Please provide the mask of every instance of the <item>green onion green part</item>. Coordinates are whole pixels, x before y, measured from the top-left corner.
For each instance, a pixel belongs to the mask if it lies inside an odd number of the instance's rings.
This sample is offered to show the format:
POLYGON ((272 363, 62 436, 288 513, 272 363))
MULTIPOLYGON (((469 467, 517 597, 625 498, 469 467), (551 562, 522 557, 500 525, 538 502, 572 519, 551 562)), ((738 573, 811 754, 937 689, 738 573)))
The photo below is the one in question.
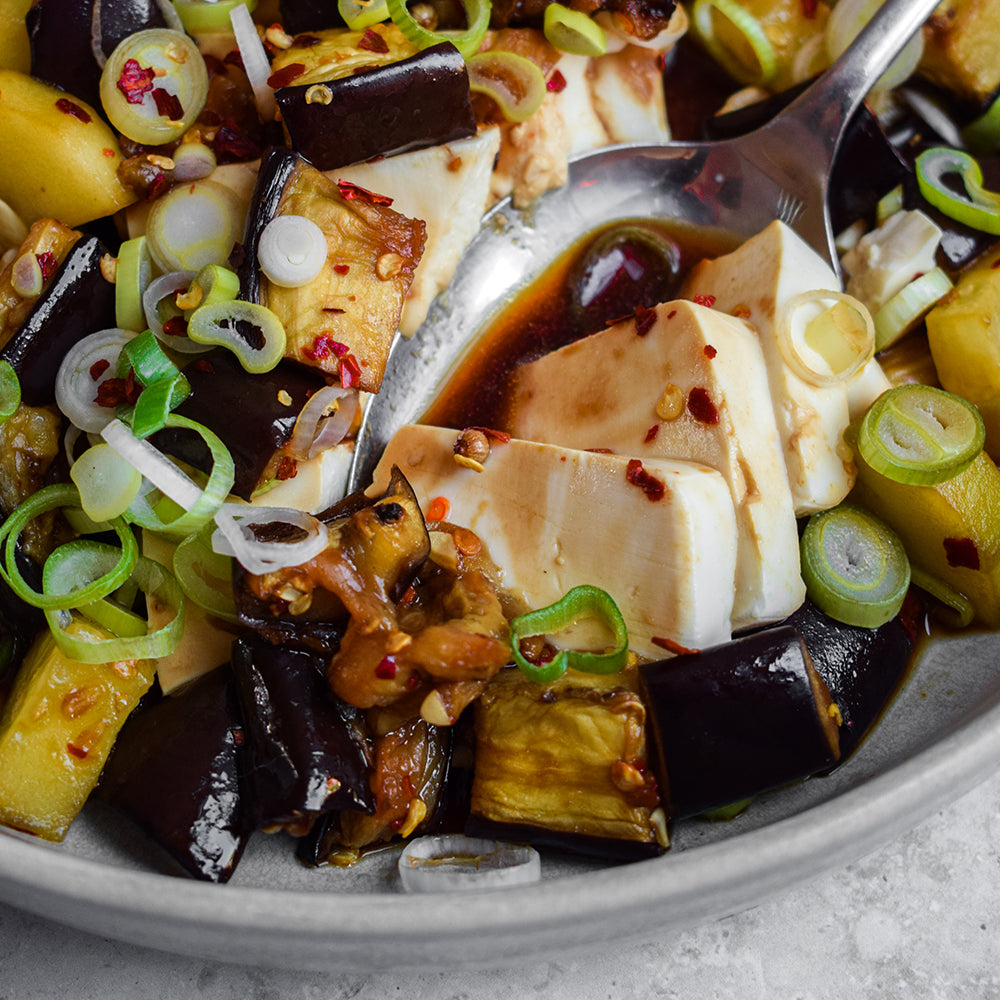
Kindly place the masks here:
POLYGON ((338 0, 337 7, 340 14, 348 28, 355 31, 364 29, 389 18, 390 14, 386 0, 338 0))
POLYGON ((16 372, 9 362, 0 359, 0 423, 4 422, 16 412, 21 402, 21 386, 16 372))
POLYGON ((179 585, 187 598, 216 617, 235 623, 239 621, 232 589, 233 558, 215 552, 210 540, 216 525, 211 522, 197 532, 190 535, 177 546, 173 559, 173 569, 179 585))
POLYGON ((992 235, 1000 235, 1000 194, 982 188, 983 177, 981 168, 973 157, 962 151, 940 147, 925 150, 916 158, 915 165, 919 188, 924 198, 932 205, 954 220, 992 235), (945 183, 945 177, 955 176, 964 190, 964 196, 957 193, 945 183))
POLYGON ((116 327, 140 333, 147 326, 142 297, 152 278, 152 260, 145 235, 124 241, 119 250, 115 272, 115 299, 116 327))
POLYGON ((425 49, 443 42, 452 42, 466 60, 476 53, 486 34, 489 24, 491 9, 490 0, 466 0, 465 7, 467 26, 465 31, 447 31, 439 32, 431 31, 421 25, 410 13, 404 0, 386 0, 390 17, 406 38, 420 49, 425 49))
POLYGON ((467 61, 470 90, 491 97, 508 121, 521 122, 533 115, 541 105, 547 91, 545 77, 538 65, 525 57, 504 50, 489 50, 470 57, 467 61))
POLYGON ((231 32, 230 13, 234 8, 245 3, 251 14, 257 5, 257 0, 173 0, 173 5, 186 31, 192 34, 222 32, 227 33, 231 32))
POLYGON ((607 42, 603 29, 587 14, 582 11, 571 9, 553 1, 545 7, 543 18, 543 30, 546 40, 558 50, 572 54, 594 57, 602 55, 606 52, 607 42))
POLYGON ((572 589, 561 599, 548 607, 529 612, 514 618, 510 624, 511 642, 515 662, 525 675, 539 683, 548 683, 557 679, 569 668, 588 673, 607 674, 620 672, 627 662, 628 638, 625 622, 615 602, 608 593, 594 586, 582 585, 572 589), (567 628, 583 618, 596 618, 612 632, 614 646, 608 651, 600 653, 580 650, 559 650, 550 662, 536 663, 525 658, 520 651, 520 641, 528 637, 554 633, 567 628))
POLYGON ((284 355, 286 344, 285 330, 277 316, 264 306, 240 300, 231 300, 202 306, 192 311, 187 330, 188 337, 197 344, 224 346, 235 354, 245 370, 251 373, 262 373, 272 370, 284 355))
POLYGON ((692 13, 694 23, 700 38, 712 57, 732 76, 745 85, 766 86, 774 77, 777 71, 777 58, 773 46, 759 21, 748 10, 735 0, 695 0, 692 13), (717 37, 714 22, 714 12, 725 18, 740 34, 753 53, 757 65, 756 72, 735 56, 717 37))
POLYGON ((845 504, 811 516, 801 538, 800 549, 803 579, 810 599, 827 615, 846 624, 860 627, 875 628, 891 620, 900 610, 911 579, 910 564, 900 539, 880 520, 862 508, 845 504))
POLYGON ((975 616, 975 609, 968 599, 943 581, 913 565, 910 570, 912 583, 923 590, 938 601, 948 610, 943 616, 951 628, 963 629, 972 624, 975 616))

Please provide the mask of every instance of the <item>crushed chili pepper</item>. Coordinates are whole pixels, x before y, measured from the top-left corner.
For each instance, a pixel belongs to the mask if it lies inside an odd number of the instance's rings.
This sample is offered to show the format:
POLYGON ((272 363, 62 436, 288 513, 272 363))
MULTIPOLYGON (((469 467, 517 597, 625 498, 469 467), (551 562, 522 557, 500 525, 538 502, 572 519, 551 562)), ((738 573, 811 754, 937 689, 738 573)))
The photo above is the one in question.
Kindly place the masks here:
POLYGON ((340 359, 349 353, 348 345, 335 340, 326 334, 322 333, 314 338, 311 348, 304 349, 303 353, 314 360, 323 360, 332 355, 340 359))
POLYGON ((58 267, 58 261, 56 255, 50 251, 45 251, 35 255, 37 261, 42 274, 43 281, 48 280, 58 267))
POLYGON ((341 196, 346 200, 361 200, 371 204, 388 206, 392 204, 393 199, 384 195, 374 193, 364 188, 345 180, 338 180, 337 185, 341 196))
POLYGON ((75 102, 66 98, 59 98, 56 102, 56 108, 60 111, 73 117, 85 124, 92 121, 92 117, 85 109, 75 102))
POLYGON ((644 443, 648 444, 655 440, 658 434, 660 428, 659 424, 653 424, 647 431, 644 438, 644 443))
POLYGON ((110 368, 110 362, 106 359, 100 359, 92 364, 89 369, 89 374, 93 381, 98 381, 102 374, 110 368))
POLYGON ((348 353, 339 358, 338 365, 338 369, 341 385, 345 388, 349 388, 355 385, 360 381, 361 375, 361 369, 359 364, 356 359, 352 354, 348 353))
POLYGON ((702 387, 693 387, 688 394, 687 409, 695 419, 704 424, 714 425, 719 423, 719 414, 706 389, 702 387))
POLYGON ((116 85, 129 104, 142 104, 146 93, 152 92, 155 73, 151 67, 143 68, 135 58, 126 60, 116 85))
POLYGON ((286 65, 273 73, 268 77, 267 84, 274 89, 279 89, 288 85, 294 80, 305 72, 306 68, 305 64, 297 62, 293 62, 286 65))
POLYGON ((193 366, 197 371, 208 374, 214 374, 214 365, 209 359, 203 358, 193 361, 193 366))
POLYGON ((299 48, 306 48, 311 47, 320 43, 321 39, 317 35, 303 33, 293 37, 293 46, 299 48))
POLYGON ((183 316, 175 316, 169 318, 163 322, 163 333, 168 336, 185 336, 187 331, 188 322, 183 316))
POLYGON ((390 680, 395 678, 397 672, 396 657, 391 654, 386 654, 374 669, 375 676, 381 679, 390 680))
POLYGON ((133 369, 130 369, 125 378, 110 378, 99 384, 94 401, 99 406, 112 408, 121 405, 134 405, 138 399, 143 387, 137 380, 133 369))
POLYGON ((555 69, 547 81, 546 86, 547 91, 557 93, 565 89, 566 85, 566 81, 564 76, 559 69, 555 69))
POLYGON ((381 34, 368 27, 357 44, 357 48, 368 51, 380 54, 389 53, 389 48, 388 44, 381 34))
POLYGON ((161 88, 157 87, 153 89, 151 94, 159 115, 173 121, 180 121, 184 115, 183 107, 178 97, 161 88))
POLYGON ((651 502, 657 502, 664 497, 666 490, 665 484, 645 470, 642 462, 637 459, 630 459, 627 464, 626 471, 626 481, 640 488, 651 502))
POLYGON ((446 497, 438 496, 433 499, 430 503, 427 510, 427 519, 431 521, 440 521, 446 519, 450 510, 450 504, 446 497))
POLYGON ((297 475, 297 462, 289 456, 283 456, 279 462, 274 477, 280 481, 284 481, 293 478, 297 475))
POLYGON ((678 655, 691 654, 698 654, 701 650, 686 647, 672 639, 666 637, 652 636, 651 641, 653 644, 668 651, 678 655))
POLYGON ((706 358, 710 359, 714 359, 717 355, 717 350, 711 345, 705 345, 703 352, 706 358))
POLYGON ((245 70, 241 54, 238 49, 233 49, 226 54, 223 60, 224 64, 232 65, 242 70, 245 70))
POLYGON ((979 570, 981 565, 977 546, 971 538, 945 538, 943 542, 945 550, 947 561, 950 566, 968 568, 974 570, 979 570))
POLYGON ((811 20, 815 18, 818 10, 818 0, 801 0, 801 7, 804 18, 811 20))
POLYGON ((260 144, 254 139, 231 118, 224 118, 218 125, 218 129, 210 144, 218 162, 222 163, 231 162, 242 162, 258 158, 261 153, 260 144))
POLYGON ((697 304, 710 308, 716 303, 716 296, 709 294, 697 294, 693 296, 693 301, 697 304))
POLYGON ((640 305, 636 308, 635 315, 635 331, 638 336, 645 336, 655 323, 656 317, 656 310, 640 305))
POLYGON ((341 263, 333 265, 333 271, 339 275, 345 275, 349 273, 350 269, 349 265, 341 263))

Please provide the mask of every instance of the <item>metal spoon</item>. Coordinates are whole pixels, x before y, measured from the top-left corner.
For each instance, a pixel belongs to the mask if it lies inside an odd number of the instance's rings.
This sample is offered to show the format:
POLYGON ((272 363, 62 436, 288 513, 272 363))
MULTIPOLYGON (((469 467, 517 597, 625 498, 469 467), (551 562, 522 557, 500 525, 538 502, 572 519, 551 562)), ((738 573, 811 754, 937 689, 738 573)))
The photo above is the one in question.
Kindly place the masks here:
POLYGON ((366 487, 380 455, 393 433, 403 424, 416 421, 429 406, 458 359, 492 317, 575 240, 606 223, 631 217, 664 218, 741 237, 753 236, 776 218, 787 222, 839 272, 827 206, 829 172, 847 124, 875 82, 933 10, 940 0, 887 0, 844 54, 809 88, 769 123, 747 135, 719 142, 615 146, 582 155, 570 163, 567 184, 540 197, 527 210, 518 211, 505 199, 484 217, 480 231, 466 251, 447 290, 434 303, 423 326, 411 340, 397 339, 390 353, 381 391, 371 400, 359 433, 349 480, 350 490, 366 487))

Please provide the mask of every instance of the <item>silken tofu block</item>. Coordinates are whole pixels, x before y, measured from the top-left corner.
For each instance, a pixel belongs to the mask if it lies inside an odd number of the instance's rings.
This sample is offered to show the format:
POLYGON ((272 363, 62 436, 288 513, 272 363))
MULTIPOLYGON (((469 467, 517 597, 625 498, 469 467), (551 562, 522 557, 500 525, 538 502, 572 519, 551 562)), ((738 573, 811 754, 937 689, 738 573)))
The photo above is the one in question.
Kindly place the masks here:
POLYGON ((796 515, 803 516, 841 503, 853 484, 855 473, 850 451, 841 440, 849 419, 848 392, 845 385, 813 386, 798 376, 783 360, 775 322, 780 309, 795 296, 815 289, 839 290, 839 281, 827 263, 786 225, 777 220, 732 253, 698 263, 688 276, 682 291, 685 298, 711 297, 714 310, 745 318, 757 332, 766 365, 773 405, 796 515))
POLYGON ((553 603, 574 586, 591 583, 608 591, 623 612, 633 651, 659 659, 665 654, 652 638, 665 638, 693 649, 729 640, 736 553, 736 521, 728 487, 720 473, 699 464, 647 457, 630 475, 628 458, 518 440, 495 444, 480 473, 454 461, 455 430, 413 425, 401 428, 388 445, 375 474, 375 489, 383 489, 394 464, 408 478, 425 513, 431 501, 442 496, 448 503, 448 520, 476 531, 502 572, 502 584, 536 609, 553 603))
POLYGON ((800 605, 804 597, 794 510, 774 415, 761 348, 755 333, 741 320, 688 301, 678 300, 656 306, 649 328, 630 319, 555 351, 519 369, 509 428, 517 437, 581 449, 606 449, 623 457, 683 459, 719 470, 731 491, 738 531, 735 596, 732 623, 734 630, 783 619, 800 605))

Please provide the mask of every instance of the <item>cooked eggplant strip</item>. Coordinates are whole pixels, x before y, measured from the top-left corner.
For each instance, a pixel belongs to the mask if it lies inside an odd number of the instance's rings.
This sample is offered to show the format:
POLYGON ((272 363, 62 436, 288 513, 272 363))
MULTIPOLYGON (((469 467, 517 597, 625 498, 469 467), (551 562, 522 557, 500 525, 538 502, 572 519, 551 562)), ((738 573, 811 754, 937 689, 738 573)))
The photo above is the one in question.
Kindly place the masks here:
POLYGON ((708 650, 640 666, 644 698, 649 710, 652 741, 656 748, 657 772, 669 790, 674 819, 700 814, 827 769, 840 758, 837 708, 827 687, 813 665, 804 642, 794 629, 783 626, 755 633, 708 650))

